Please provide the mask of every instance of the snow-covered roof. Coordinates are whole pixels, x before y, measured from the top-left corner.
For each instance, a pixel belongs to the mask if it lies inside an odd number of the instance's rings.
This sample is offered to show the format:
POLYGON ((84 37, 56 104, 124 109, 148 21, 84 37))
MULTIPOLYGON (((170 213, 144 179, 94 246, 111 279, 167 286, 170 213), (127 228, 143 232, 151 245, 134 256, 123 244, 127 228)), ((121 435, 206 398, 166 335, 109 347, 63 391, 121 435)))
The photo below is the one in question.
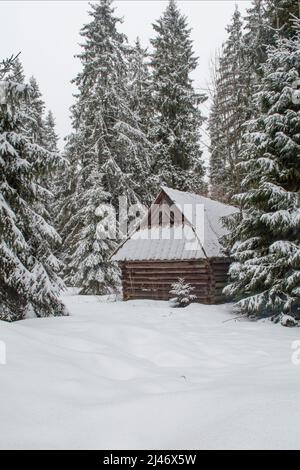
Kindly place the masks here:
POLYGON ((117 249, 112 258, 115 261, 122 261, 129 260, 133 261, 144 260, 186 260, 217 257, 225 257, 219 239, 223 236, 227 234, 227 229, 223 226, 221 218, 237 211, 237 208, 230 206, 196 194, 176 190, 166 187, 162 187, 162 190, 170 201, 185 217, 185 222, 184 226, 180 225, 147 228, 141 224, 141 228, 135 232, 117 249))

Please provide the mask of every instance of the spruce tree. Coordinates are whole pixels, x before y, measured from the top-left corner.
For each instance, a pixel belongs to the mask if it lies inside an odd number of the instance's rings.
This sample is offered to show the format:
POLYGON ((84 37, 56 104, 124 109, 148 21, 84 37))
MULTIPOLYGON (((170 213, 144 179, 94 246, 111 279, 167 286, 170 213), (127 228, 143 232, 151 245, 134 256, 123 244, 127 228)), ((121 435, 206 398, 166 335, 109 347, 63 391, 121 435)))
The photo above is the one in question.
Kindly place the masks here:
MULTIPOLYGON (((68 183, 66 180, 67 165, 68 163, 66 159, 61 156, 60 163, 51 179, 47 178, 45 180, 45 185, 51 192, 52 196, 49 200, 47 206, 50 216, 51 222, 57 230, 59 230, 57 210, 59 210, 61 201, 59 198, 62 196, 61 192, 64 192, 64 188, 68 183)), ((57 134, 55 120, 52 111, 49 111, 43 119, 43 143, 45 148, 50 152, 58 154, 60 153, 58 146, 59 139, 57 134)), ((62 251, 62 243, 57 247, 58 253, 62 251)))
POLYGON ((10 65, 10 69, 8 79, 15 82, 20 83, 24 83, 25 81, 25 75, 23 66, 19 56, 16 56, 10 65))
POLYGON ((137 183, 144 174, 132 174, 132 167, 139 167, 143 170, 147 163, 141 159, 140 152, 141 141, 145 138, 133 111, 130 109, 128 83, 128 57, 130 52, 126 37, 118 31, 118 24, 122 21, 114 13, 111 0, 101 0, 96 4, 92 4, 90 14, 92 21, 82 28, 81 34, 85 41, 82 46, 83 50, 79 56, 83 68, 74 81, 78 88, 77 114, 78 118, 74 129, 80 128, 86 149, 83 153, 82 161, 83 169, 90 158, 96 158, 103 174, 103 182, 105 190, 111 194, 113 205, 117 207, 119 195, 127 196, 129 203, 139 203, 139 196, 136 192, 137 183))
POLYGON ((28 135, 32 141, 41 146, 45 146, 45 126, 44 122, 45 104, 36 79, 32 77, 28 80, 31 88, 30 97, 30 101, 26 107, 26 126, 28 135))
POLYGON ((275 45, 277 33, 283 38, 288 38, 294 35, 295 31, 292 25, 293 16, 299 16, 299 8, 297 0, 252 0, 252 6, 247 10, 247 14, 245 18, 245 48, 248 60, 248 70, 249 74, 252 78, 254 87, 262 74, 262 64, 266 61, 267 55, 267 50, 268 46, 275 45))
POLYGON ((248 122, 245 138, 245 160, 242 165, 246 175, 243 181, 243 192, 235 197, 236 202, 242 206, 242 216, 233 217, 227 221, 232 230, 232 235, 229 239, 230 243, 234 242, 232 252, 235 262, 230 269, 231 283, 225 290, 227 294, 237 299, 239 309, 248 314, 267 314, 277 318, 283 311, 299 316, 300 300, 300 164, 299 156, 300 146, 300 102, 295 91, 295 84, 300 78, 300 32, 299 23, 295 28, 294 38, 286 39, 278 38, 275 46, 269 47, 267 51, 267 60, 263 67, 263 75, 254 99, 258 110, 257 117, 248 122))
MULTIPOLYGON (((299 2, 296 0, 267 0, 266 13, 271 30, 275 31, 279 34, 281 38, 289 38, 293 37, 295 33, 295 29, 293 26, 293 17, 299 17, 299 10, 300 12, 299 2)), ((274 44, 276 39, 273 35, 273 42, 274 44)))
POLYGON ((257 76, 261 77, 261 66, 266 60, 266 49, 268 46, 273 44, 274 36, 274 32, 270 27, 270 19, 267 12, 268 0, 252 0, 252 5, 247 11, 245 18, 245 50, 247 54, 248 66, 248 71, 255 81, 257 81, 257 76))
MULTIPOLYGON (((133 48, 130 48, 128 56, 128 95, 129 107, 135 118, 137 124, 141 132, 142 139, 136 149, 141 157, 132 162, 140 162, 138 168, 132 170, 134 174, 138 174, 142 177, 135 182, 137 186, 136 191, 141 202, 149 207, 153 200, 159 189, 159 183, 155 175, 150 175, 150 170, 155 154, 152 143, 153 115, 152 83, 150 70, 149 55, 146 49, 142 47, 138 37, 133 48)), ((136 139, 138 144, 140 139, 136 139)))
POLYGON ((104 191, 102 183, 102 176, 96 167, 94 171, 91 167, 90 172, 87 178, 83 183, 85 188, 80 188, 80 194, 82 194, 83 202, 80 208, 74 216, 78 221, 79 230, 75 232, 73 239, 73 251, 68 261, 68 267, 70 274, 68 281, 72 283, 76 286, 81 287, 79 293, 83 295, 89 294, 98 295, 108 294, 112 293, 119 284, 119 275, 117 266, 109 260, 109 256, 116 247, 114 228, 114 214, 110 213, 111 207, 107 204, 110 199, 110 194, 104 191))
POLYGON ((133 47, 129 48, 129 75, 128 73, 129 88, 130 108, 138 115, 138 119, 142 130, 143 130, 147 136, 150 132, 151 121, 153 116, 152 87, 152 82, 150 66, 150 56, 147 51, 142 46, 139 38, 137 38, 133 47))
POLYGON ((52 111, 49 111, 44 119, 43 128, 44 126, 44 136, 45 146, 48 151, 57 153, 59 152, 58 147, 58 136, 56 132, 56 126, 54 117, 52 111))
POLYGON ((227 29, 228 37, 223 46, 223 50, 216 66, 214 87, 213 102, 209 122, 209 129, 211 141, 210 170, 210 177, 211 193, 213 197, 226 201, 230 200, 231 196, 239 191, 242 177, 238 164, 241 160, 241 146, 244 122, 250 117, 252 104, 249 104, 250 86, 243 36, 243 26, 240 11, 236 8, 231 22, 227 29))
MULTIPOLYGON (((125 36, 118 31, 119 18, 115 16, 110 0, 101 0, 96 4, 92 4, 90 13, 91 21, 83 27, 81 34, 84 39, 80 56, 82 70, 73 82, 78 86, 77 101, 72 110, 74 131, 68 150, 70 161, 79 167, 77 174, 77 181, 70 206, 75 210, 67 224, 68 234, 65 239, 68 282, 73 283, 82 288, 84 293, 106 293, 108 287, 114 287, 116 278, 116 267, 108 259, 114 244, 103 240, 95 243, 95 232, 89 228, 95 226, 95 219, 77 216, 85 213, 85 206, 96 210, 94 194, 103 197, 106 202, 110 202, 117 212, 120 196, 125 196, 129 205, 140 204, 146 200, 145 183, 149 170, 148 156, 149 152, 149 142, 144 132, 140 116, 133 107, 129 69, 130 63, 130 50, 125 36), (92 275, 85 281, 86 266, 82 262, 78 248, 79 239, 87 245, 82 250, 95 249, 93 256, 98 260, 100 255, 104 257, 97 266, 98 274, 92 275), (77 157, 80 148, 80 165, 77 157), (95 282, 97 276, 99 283, 95 282)), ((97 221, 98 231, 101 223, 101 217, 97 221)), ((98 205, 102 202, 99 198, 98 205)))
POLYGON ((23 103, 30 103, 30 94, 33 90, 30 86, 11 81, 11 68, 4 64, 1 79, 0 130, 0 254, 1 261, 0 268, 0 319, 9 321, 20 320, 30 313, 40 317, 52 315, 62 315, 66 313, 65 308, 59 298, 59 294, 64 285, 58 274, 59 263, 53 253, 53 247, 59 240, 59 236, 49 223, 44 205, 49 196, 49 192, 42 184, 45 174, 50 175, 60 162, 59 156, 50 152, 30 139, 26 127, 27 121, 24 117, 23 103))
POLYGON ((262 66, 267 59, 267 47, 275 44, 277 33, 282 38, 292 37, 295 33, 292 27, 292 15, 298 13, 298 6, 296 0, 253 0, 252 5, 247 11, 244 36, 240 14, 236 10, 231 24, 228 28, 228 37, 225 43, 215 71, 214 91, 209 123, 209 129, 211 141, 210 162, 210 188, 212 197, 229 202, 232 195, 240 191, 240 184, 243 176, 242 169, 238 164, 242 160, 241 149, 241 143, 244 132, 243 124, 248 119, 257 115, 257 108, 253 96, 262 77, 263 70, 262 66))
POLYGON ((197 68, 197 59, 194 55, 192 43, 186 17, 181 14, 174 0, 170 0, 168 6, 160 19, 152 25, 157 35, 151 41, 153 47, 152 60, 152 76, 155 119, 153 133, 154 150, 156 156, 152 166, 152 173, 158 177, 159 182, 179 189, 200 192, 205 191, 205 185, 203 180, 204 172, 200 142, 200 127, 203 121, 203 117, 198 106, 205 101, 206 97, 196 92, 190 75, 197 68))
MULTIPOLYGON (((220 93, 220 89, 216 87, 216 81, 214 84, 214 90, 210 112, 208 130, 209 128, 210 144, 209 176, 210 186, 210 194, 213 199, 226 202, 230 198, 230 194, 228 192, 228 182, 231 178, 227 155, 228 149, 226 145, 226 133, 223 131, 226 126, 226 117, 223 111, 220 93)), ((220 86, 220 77, 218 83, 220 86)))
POLYGON ((78 132, 70 135, 66 140, 66 144, 63 153, 64 160, 68 163, 58 173, 55 186, 55 197, 53 209, 55 224, 60 235, 62 242, 61 248, 59 252, 59 256, 63 263, 63 269, 64 277, 67 283, 72 287, 72 277, 75 273, 70 265, 70 257, 72 254, 72 249, 76 234, 81 226, 81 222, 76 216, 78 208, 79 193, 78 192, 81 160, 82 140, 78 132))

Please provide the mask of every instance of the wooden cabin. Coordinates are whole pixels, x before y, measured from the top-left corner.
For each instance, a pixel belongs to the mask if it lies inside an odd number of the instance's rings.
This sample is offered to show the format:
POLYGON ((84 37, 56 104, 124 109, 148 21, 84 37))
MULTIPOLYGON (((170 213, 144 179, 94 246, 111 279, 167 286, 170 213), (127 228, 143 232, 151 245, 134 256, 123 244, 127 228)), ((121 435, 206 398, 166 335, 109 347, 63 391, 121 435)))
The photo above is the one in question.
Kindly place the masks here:
POLYGON ((182 278, 193 286, 196 301, 207 304, 213 304, 225 301, 222 291, 227 281, 227 276, 230 260, 224 253, 219 239, 227 233, 221 221, 221 217, 237 212, 237 208, 198 195, 162 187, 161 191, 138 227, 118 248, 112 256, 112 260, 118 262, 121 269, 124 300, 133 299, 148 299, 167 300, 171 298, 170 290, 173 283, 182 278))

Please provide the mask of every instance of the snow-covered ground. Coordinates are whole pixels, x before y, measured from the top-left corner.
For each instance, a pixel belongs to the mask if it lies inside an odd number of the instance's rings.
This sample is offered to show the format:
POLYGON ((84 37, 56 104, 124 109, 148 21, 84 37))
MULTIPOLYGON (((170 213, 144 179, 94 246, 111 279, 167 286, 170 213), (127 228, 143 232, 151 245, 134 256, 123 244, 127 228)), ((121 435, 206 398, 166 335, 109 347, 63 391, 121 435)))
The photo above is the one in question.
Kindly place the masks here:
POLYGON ((94 297, 67 296, 65 300, 71 313, 71 317, 28 320, 12 324, 0 322, 0 340, 5 341, 7 348, 7 365, 0 365, 0 448, 34 448, 111 449, 156 448, 160 449, 243 448, 300 448, 300 367, 291 363, 292 341, 300 339, 300 329, 289 329, 266 322, 255 323, 231 321, 230 306, 206 306, 194 304, 185 309, 171 309, 167 302, 142 301, 120 302, 104 302, 94 297))

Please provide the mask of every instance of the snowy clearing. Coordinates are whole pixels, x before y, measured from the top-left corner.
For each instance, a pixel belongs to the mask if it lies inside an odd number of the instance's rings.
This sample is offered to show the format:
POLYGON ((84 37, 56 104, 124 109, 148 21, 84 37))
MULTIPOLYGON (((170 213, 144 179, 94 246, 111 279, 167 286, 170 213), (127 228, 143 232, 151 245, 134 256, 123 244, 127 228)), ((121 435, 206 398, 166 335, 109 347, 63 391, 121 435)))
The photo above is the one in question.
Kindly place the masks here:
POLYGON ((7 348, 7 365, 0 365, 0 448, 103 449, 124 449, 145 448, 149 449, 284 448, 299 448, 300 412, 298 405, 300 389, 300 366, 291 364, 292 342, 300 339, 300 329, 289 329, 266 322, 255 323, 230 321, 230 306, 206 306, 195 304, 185 309, 172 309, 167 302, 152 301, 104 302, 95 297, 66 296, 65 301, 72 315, 68 317, 28 320, 12 324, 0 322, 0 340, 5 341, 7 348))

